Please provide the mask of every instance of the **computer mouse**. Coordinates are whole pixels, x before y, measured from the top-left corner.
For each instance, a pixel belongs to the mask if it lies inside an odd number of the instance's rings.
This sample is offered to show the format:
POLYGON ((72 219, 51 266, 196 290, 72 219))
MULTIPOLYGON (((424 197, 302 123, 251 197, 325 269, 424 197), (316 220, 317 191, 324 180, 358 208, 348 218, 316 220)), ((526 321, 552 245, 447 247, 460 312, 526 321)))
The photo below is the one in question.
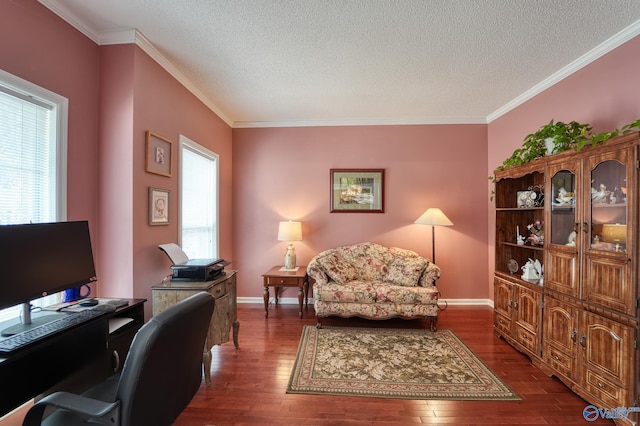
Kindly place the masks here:
POLYGON ((94 306, 98 304, 99 303, 96 299, 90 298, 91 299, 86 299, 79 302, 79 306, 87 307, 90 306, 94 306))

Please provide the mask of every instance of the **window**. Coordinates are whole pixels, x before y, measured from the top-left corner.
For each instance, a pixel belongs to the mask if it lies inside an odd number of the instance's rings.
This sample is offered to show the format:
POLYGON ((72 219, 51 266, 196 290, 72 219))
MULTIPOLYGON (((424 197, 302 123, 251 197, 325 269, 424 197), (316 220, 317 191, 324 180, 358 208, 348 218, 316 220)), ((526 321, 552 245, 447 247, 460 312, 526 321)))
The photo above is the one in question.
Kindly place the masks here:
POLYGON ((180 244, 183 250, 191 259, 200 258, 218 258, 218 155, 183 136, 180 136, 180 151, 181 165, 180 170, 181 182, 180 199, 181 237, 180 244))
MULTIPOLYGON (((47 222, 66 220, 66 128, 68 99, 0 70, 0 225, 13 224, 47 222)), ((59 295, 51 295, 32 302, 35 307, 57 302, 59 295)), ((19 310, 19 306, 0 311, 0 320, 16 317, 19 310)))

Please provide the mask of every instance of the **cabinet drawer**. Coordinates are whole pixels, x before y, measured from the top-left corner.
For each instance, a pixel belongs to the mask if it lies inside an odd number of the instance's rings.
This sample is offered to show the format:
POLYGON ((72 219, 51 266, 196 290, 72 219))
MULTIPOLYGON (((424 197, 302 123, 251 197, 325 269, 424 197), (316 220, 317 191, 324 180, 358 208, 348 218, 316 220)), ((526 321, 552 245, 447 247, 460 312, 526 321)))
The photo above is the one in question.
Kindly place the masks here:
POLYGON ((627 393, 625 389, 600 375, 588 369, 586 371, 586 376, 585 385, 587 390, 607 404, 613 407, 622 406, 627 406, 625 404, 627 393))
POLYGON ((573 373, 573 359, 572 357, 557 349, 547 344, 544 347, 544 353, 543 357, 545 362, 551 366, 552 368, 568 377, 572 377, 573 373))
POLYGON ((515 334, 515 338, 518 342, 532 353, 538 354, 537 345, 537 339, 535 334, 521 327, 516 327, 515 334))
POLYGON ((211 294, 217 299, 225 295, 226 293, 226 288, 225 283, 224 281, 217 284, 212 287, 207 291, 211 294))
POLYGON ((509 335, 510 334, 511 326, 511 320, 503 315, 495 313, 494 318, 494 325, 497 331, 503 334, 509 335))
POLYGON ((297 286, 298 284, 298 278, 294 277, 266 277, 268 285, 276 286, 278 285, 293 286, 297 286))

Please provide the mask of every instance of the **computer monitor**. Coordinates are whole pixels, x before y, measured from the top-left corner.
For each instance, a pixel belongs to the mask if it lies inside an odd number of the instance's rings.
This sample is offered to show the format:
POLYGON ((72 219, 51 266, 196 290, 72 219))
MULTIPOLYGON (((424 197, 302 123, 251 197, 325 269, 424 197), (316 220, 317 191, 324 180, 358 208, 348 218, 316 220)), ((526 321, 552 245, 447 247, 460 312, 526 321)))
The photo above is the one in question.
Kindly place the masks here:
POLYGON ((31 300, 96 281, 96 276, 88 222, 84 221, 44 223, 15 225, 0 225, 0 288, 0 309, 26 303, 22 317, 24 323, 30 323, 28 307, 31 300))

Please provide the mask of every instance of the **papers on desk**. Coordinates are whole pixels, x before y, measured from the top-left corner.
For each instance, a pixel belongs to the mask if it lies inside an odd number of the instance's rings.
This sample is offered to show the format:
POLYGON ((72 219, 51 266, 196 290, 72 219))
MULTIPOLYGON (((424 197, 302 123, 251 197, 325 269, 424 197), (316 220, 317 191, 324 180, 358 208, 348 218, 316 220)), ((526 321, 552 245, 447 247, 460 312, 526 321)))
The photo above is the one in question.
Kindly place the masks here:
POLYGON ((133 320, 132 318, 124 317, 115 317, 109 319, 109 334, 112 334, 121 328, 130 323, 134 321, 133 320))
MULTIPOLYGON (((79 303, 84 299, 82 299, 71 302, 64 302, 48 306, 42 308, 43 311, 50 311, 73 312, 80 312, 89 309, 91 309, 96 306, 80 306, 79 303)), ((100 298, 95 298, 98 302, 98 304, 105 304, 112 303, 115 301, 122 301, 122 303, 117 303, 116 307, 124 306, 128 304, 128 300, 124 299, 100 298)))

